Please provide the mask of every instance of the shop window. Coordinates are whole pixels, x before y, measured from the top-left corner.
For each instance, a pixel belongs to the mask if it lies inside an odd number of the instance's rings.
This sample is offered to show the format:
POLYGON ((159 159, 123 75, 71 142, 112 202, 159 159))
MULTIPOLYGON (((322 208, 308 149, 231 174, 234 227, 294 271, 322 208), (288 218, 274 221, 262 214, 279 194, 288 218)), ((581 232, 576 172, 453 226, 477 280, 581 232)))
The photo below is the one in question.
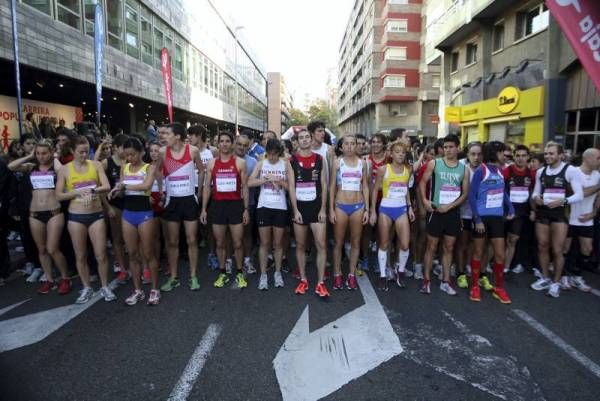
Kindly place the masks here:
POLYGON ((476 62, 477 62, 477 44, 475 43, 468 43, 466 47, 466 53, 465 64, 468 65, 472 64, 476 62))
POLYGON ((523 38, 540 31, 548 27, 549 19, 549 11, 543 2, 535 7, 527 11, 521 12, 517 14, 517 20, 515 36, 515 40, 523 38))
POLYGON ((489 136, 488 141, 496 141, 505 142, 506 140, 507 128, 507 124, 505 123, 498 123, 496 124, 490 124, 489 127, 489 136))
POLYGON ((577 135, 577 145, 575 151, 576 154, 582 154, 586 149, 594 147, 596 135, 592 134, 587 134, 583 135, 579 134, 581 135, 577 135))
POLYGON ((576 130, 577 112, 575 111, 569 111, 571 112, 567 112, 566 120, 566 131, 569 132, 575 132, 576 130))
POLYGON ((122 0, 106 0, 106 6, 107 14, 106 18, 107 22, 108 44, 113 47, 120 50, 123 48, 123 7, 122 0))
POLYGON ((457 52, 453 52, 451 55, 451 72, 455 72, 458 71, 459 55, 459 53, 457 52))
POLYGON ((580 111, 579 125, 578 132, 592 131, 596 131, 597 109, 586 109, 580 111))
POLYGON ((508 122, 506 130, 507 140, 513 144, 520 144, 524 143, 525 129, 525 121, 514 121, 508 122))
POLYGON ((493 29, 492 38, 492 51, 495 52, 503 49, 504 47, 504 24, 496 24, 493 29))
POLYGON ((174 60, 173 65, 174 75, 176 79, 183 80, 183 49, 181 44, 177 43, 175 45, 174 60))
POLYGON ((469 126, 464 129, 466 134, 467 142, 468 143, 479 141, 480 141, 478 127, 476 126, 469 126))
POLYGON ((28 5, 50 16, 52 15, 51 8, 51 4, 50 0, 22 0, 23 3, 28 5))
POLYGON ((565 136, 565 144, 564 148, 567 149, 574 149, 575 143, 576 134, 568 134, 566 135, 565 136))
POLYGON ((81 29, 81 5, 79 0, 57 0, 56 8, 57 12, 57 19, 62 22, 76 29, 81 29))
MULTIPOLYGON (((142 54, 142 59, 144 63, 151 65, 153 64, 152 56, 153 54, 152 31, 152 26, 149 18, 144 18, 143 16, 140 18, 141 22, 141 32, 142 54)), ((142 14, 144 13, 144 9, 142 9, 142 14)))
POLYGON ((131 0, 127 0, 127 3, 125 8, 126 24, 126 38, 127 54, 138 59, 140 54, 139 31, 139 18, 137 8, 137 4, 131 0))

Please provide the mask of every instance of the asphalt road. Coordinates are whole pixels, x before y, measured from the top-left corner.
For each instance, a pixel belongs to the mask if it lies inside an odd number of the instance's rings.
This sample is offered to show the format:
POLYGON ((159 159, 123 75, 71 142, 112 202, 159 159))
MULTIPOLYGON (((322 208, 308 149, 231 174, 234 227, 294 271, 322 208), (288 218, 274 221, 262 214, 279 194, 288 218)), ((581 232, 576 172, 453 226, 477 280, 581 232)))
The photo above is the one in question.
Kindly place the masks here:
MULTIPOLYGON (((201 291, 192 292, 184 285, 163 296, 160 306, 148 307, 143 303, 130 308, 122 302, 132 289, 130 283, 117 289, 118 301, 107 304, 101 299, 39 342, 0 353, 0 400, 168 400, 191 358, 210 325, 221 329, 212 349, 205 353, 205 363, 189 393, 188 400, 281 400, 282 396, 272 362, 307 305, 310 311, 310 332, 314 331, 363 305, 361 291, 333 291, 330 300, 321 301, 312 292, 302 297, 292 293, 296 282, 288 273, 285 288, 259 292, 256 288, 258 276, 250 276, 248 289, 212 288, 215 273, 203 266, 200 273, 201 291)), ((528 274, 507 278, 507 288, 513 300, 510 306, 502 305, 486 293, 480 303, 472 303, 463 289, 456 298, 440 293, 435 280, 430 297, 418 294, 418 282, 410 279, 406 289, 393 288, 387 293, 375 292, 402 346, 401 353, 328 395, 325 400, 556 400, 591 401, 600 399, 600 356, 600 296, 575 291, 563 292, 558 300, 528 289, 532 277, 528 274), (544 336, 523 319, 527 315, 552 333, 544 336)), ((0 288, 0 309, 28 299, 30 300, 0 316, 0 343, 15 318, 26 316, 72 304, 77 292, 62 297, 54 293, 44 296, 35 293, 36 286, 18 279, 0 288)), ((314 364, 326 363, 327 354, 309 355, 314 364)), ((600 276, 587 275, 588 283, 600 290, 600 276)), ((368 348, 374 340, 366 338, 363 345, 368 348)), ((182 277, 188 272, 184 266, 182 277)))

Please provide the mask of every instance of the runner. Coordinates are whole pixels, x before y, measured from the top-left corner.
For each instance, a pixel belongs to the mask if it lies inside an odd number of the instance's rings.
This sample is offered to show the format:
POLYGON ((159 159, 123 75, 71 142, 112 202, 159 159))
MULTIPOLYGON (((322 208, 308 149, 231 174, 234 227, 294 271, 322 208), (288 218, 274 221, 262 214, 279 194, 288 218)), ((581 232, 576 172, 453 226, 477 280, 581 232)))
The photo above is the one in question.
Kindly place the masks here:
POLYGON ((56 196, 59 201, 70 201, 68 209, 68 229, 74 248, 77 268, 83 287, 75 303, 82 304, 87 302, 93 297, 93 291, 90 286, 89 273, 89 267, 87 261, 87 239, 89 235, 97 262, 101 285, 100 292, 106 302, 116 300, 116 296, 108 286, 108 261, 106 253, 106 228, 101 201, 99 195, 106 193, 110 190, 110 186, 101 164, 87 159, 89 152, 89 143, 83 135, 74 140, 74 160, 59 169, 56 185, 56 196))
POLYGON ((406 160, 407 146, 399 140, 390 144, 389 149, 392 162, 379 168, 376 175, 377 177, 371 193, 371 205, 370 224, 374 225, 377 221, 379 246, 378 255, 380 277, 379 290, 388 291, 387 282, 387 262, 391 229, 396 233, 399 266, 396 276, 396 284, 403 289, 405 285, 403 281, 406 264, 409 256, 410 234, 410 222, 414 221, 415 217, 409 192, 409 183, 412 178, 412 170, 406 160), (379 217, 376 211, 378 200, 378 195, 381 190, 383 195, 379 209, 379 217))
POLYGON ((456 292, 450 283, 450 267, 452 260, 453 250, 456 239, 461 232, 460 207, 467 197, 469 185, 469 174, 464 165, 457 160, 459 139, 455 134, 449 134, 443 140, 444 157, 432 160, 428 164, 419 184, 419 193, 425 209, 429 214, 427 218, 427 247, 424 257, 425 275, 420 293, 431 294, 430 279, 433 257, 438 248, 439 240, 443 237, 442 255, 443 279, 439 289, 450 295, 456 295, 456 292), (429 198, 426 192, 427 184, 431 179, 431 188, 429 198))
MULTIPOLYGON (((417 237, 415 237, 417 242, 417 249, 415 257, 414 269, 414 273, 413 277, 418 280, 423 279, 423 262, 426 249, 427 235, 426 229, 427 217, 427 212, 424 207, 418 190, 417 189, 415 198, 417 205, 416 209, 417 211, 416 217, 417 221, 417 237)), ((435 149, 433 143, 425 146, 422 153, 416 163, 414 168, 415 174, 415 181, 417 188, 422 177, 427 168, 428 163, 435 158, 435 149)), ((429 197, 431 183, 429 181, 426 186, 426 195, 429 197)))
POLYGON ((194 186, 195 181, 203 182, 204 168, 200 157, 198 148, 184 143, 186 136, 186 130, 181 123, 176 122, 168 125, 164 137, 167 143, 166 147, 161 149, 161 159, 162 173, 165 178, 166 190, 166 202, 163 217, 167 222, 168 231, 167 240, 168 258, 171 275, 165 284, 161 287, 162 291, 168 292, 180 285, 178 276, 179 243, 181 223, 183 222, 188 250, 190 273, 189 286, 191 290, 199 290, 200 286, 197 276, 198 256, 197 236, 198 228, 198 200, 200 187, 196 193, 194 186), (198 178, 194 178, 197 169, 198 178))
POLYGON ((296 294, 303 295, 309 287, 306 272, 306 243, 309 226, 312 233, 317 253, 316 261, 317 267, 317 284, 315 291, 320 297, 325 298, 330 295, 324 283, 327 251, 326 246, 326 195, 325 163, 322 156, 311 151, 311 146, 313 134, 303 129, 297 133, 299 152, 292 156, 291 163, 294 181, 289 192, 294 215, 294 235, 296 242, 296 257, 300 278, 300 282, 295 290, 296 294))
MULTIPOLYGON (((252 262, 252 251, 255 241, 253 240, 259 236, 255 226, 257 203, 257 188, 249 188, 248 193, 248 211, 249 217, 248 224, 244 225, 244 237, 243 241, 244 253, 244 269, 247 274, 255 274, 256 270, 252 262)), ((253 171, 258 161, 247 152, 250 144, 250 137, 253 133, 249 130, 243 130, 241 134, 235 139, 235 155, 240 158, 246 161, 246 169, 248 177, 253 171)), ((232 265, 231 259, 227 258, 226 265, 232 265)), ((229 248, 228 255, 230 256, 229 248)))
MULTIPOLYGON (((150 200, 154 214, 154 217, 159 219, 160 231, 155 237, 155 246, 154 250, 160 265, 161 256, 169 254, 166 248, 166 240, 168 233, 167 221, 163 219, 164 207, 166 196, 164 191, 166 186, 161 170, 158 168, 155 171, 155 179, 152 186, 150 200)), ((160 166, 160 153, 161 145, 156 141, 149 144, 149 154, 151 162, 156 168, 160 166)), ((145 268, 143 273, 142 280, 145 285, 151 283, 151 273, 149 269, 145 268)), ((163 270, 170 275, 170 268, 167 267, 163 270)))
POLYGON ((58 293, 63 296, 71 291, 71 281, 68 277, 67 264, 66 260, 59 248, 59 243, 64 225, 64 215, 55 194, 56 180, 56 173, 62 166, 58 160, 54 158, 54 150, 49 140, 43 140, 37 143, 32 153, 12 162, 7 166, 10 170, 28 173, 32 197, 30 207, 29 223, 32 235, 38 250, 38 256, 46 278, 38 289, 38 293, 45 294, 56 288, 56 283, 53 277, 53 262, 57 267, 61 275, 58 285, 58 293))
POLYGON ((538 243, 538 256, 543 276, 530 285, 532 289, 539 291, 548 289, 548 295, 557 298, 560 294, 560 281, 564 264, 563 250, 567 236, 568 228, 567 205, 583 200, 583 192, 580 173, 575 167, 569 165, 562 161, 563 155, 563 146, 554 142, 550 142, 545 145, 544 154, 546 167, 540 168, 536 173, 535 185, 531 200, 536 216, 535 230, 538 243), (552 260, 554 268, 554 280, 549 279, 550 250, 552 254, 552 260))
POLYGON ((276 139, 270 139, 266 145, 265 158, 257 164, 249 179, 248 187, 260 187, 260 192, 256 214, 260 240, 259 258, 261 274, 258 286, 258 290, 268 290, 267 264, 269 252, 273 250, 275 264, 274 287, 283 287, 284 283, 281 271, 283 252, 283 238, 285 230, 289 223, 289 217, 287 207, 286 191, 293 186, 293 177, 290 164, 283 156, 283 147, 280 141, 276 139))
POLYGON ((247 288, 247 282, 243 272, 243 226, 249 222, 248 205, 248 196, 246 162, 233 154, 233 135, 224 131, 219 134, 219 154, 217 158, 209 161, 206 174, 207 182, 205 182, 202 199, 202 211, 200 217, 202 224, 207 224, 207 208, 209 200, 211 200, 211 217, 213 233, 215 238, 217 255, 219 260, 220 273, 213 285, 218 288, 223 288, 231 279, 227 273, 225 264, 226 248, 226 233, 228 228, 231 235, 237 270, 236 283, 238 288, 247 288), (208 181, 212 182, 212 189, 208 181))
POLYGON ((141 264, 145 262, 150 270, 152 287, 147 303, 149 305, 157 305, 160 301, 160 292, 158 288, 158 260, 154 248, 157 235, 157 224, 150 200, 151 190, 156 174, 156 166, 144 163, 141 158, 144 151, 144 147, 139 139, 132 137, 123 144, 124 154, 127 161, 122 170, 120 180, 109 194, 107 198, 111 199, 116 196, 124 196, 122 219, 123 235, 128 250, 129 264, 133 277, 134 291, 132 295, 125 299, 125 303, 131 306, 145 299, 145 294, 141 287, 141 264))
POLYGON ((479 277, 486 236, 493 247, 494 259, 493 271, 495 276, 495 285, 492 296, 504 304, 511 304, 510 299, 504 288, 505 235, 504 224, 504 216, 510 221, 514 218, 514 210, 507 191, 502 173, 502 167, 505 162, 504 152, 506 148, 502 142, 494 141, 486 143, 483 147, 483 157, 484 163, 474 172, 469 191, 468 199, 472 213, 472 229, 473 247, 471 263, 472 281, 470 299, 477 302, 481 300, 479 281, 479 277))
POLYGON ((334 225, 335 246, 334 251, 334 277, 333 290, 342 290, 343 284, 341 266, 342 250, 348 226, 350 226, 350 236, 351 248, 349 264, 349 272, 345 286, 352 291, 358 289, 355 273, 360 249, 360 242, 363 226, 369 222, 369 211, 368 206, 369 192, 367 164, 355 154, 356 138, 351 135, 345 135, 342 146, 343 154, 332 162, 329 190, 330 223, 334 225))

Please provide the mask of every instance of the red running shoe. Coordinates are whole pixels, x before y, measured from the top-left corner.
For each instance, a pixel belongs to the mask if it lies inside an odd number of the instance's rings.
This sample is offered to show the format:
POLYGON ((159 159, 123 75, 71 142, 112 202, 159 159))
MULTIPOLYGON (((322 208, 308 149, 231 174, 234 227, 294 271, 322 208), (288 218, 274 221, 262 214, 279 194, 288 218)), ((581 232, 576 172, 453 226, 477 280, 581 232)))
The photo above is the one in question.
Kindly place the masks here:
POLYGON ((325 282, 321 282, 316 286, 315 291, 315 293, 319 295, 319 297, 324 298, 326 298, 330 296, 330 294, 327 289, 324 283, 325 282))
POLYGON ((347 289, 352 290, 357 290, 358 288, 356 277, 354 274, 349 274, 347 277, 346 285, 347 289))
POLYGON ((475 285, 471 287, 470 294, 470 300, 477 302, 481 301, 480 288, 478 285, 475 285))
POLYGON ((432 293, 431 292, 430 281, 426 279, 423 279, 422 285, 420 291, 420 293, 428 295, 432 293))
POLYGON ((499 287, 495 287, 492 293, 492 296, 497 299, 503 304, 511 304, 512 301, 506 292, 504 288, 499 287))
POLYGON ((68 294, 71 290, 71 288, 72 284, 70 279, 60 279, 58 285, 58 294, 60 295, 64 295, 68 294))
POLYGON ((37 292, 40 294, 47 294, 52 290, 56 288, 56 285, 54 281, 43 281, 39 288, 37 292))
POLYGON ((299 295, 304 295, 309 287, 308 281, 306 280, 301 280, 295 290, 295 293, 299 295))
POLYGON ((343 289, 343 278, 341 274, 339 275, 334 275, 333 284, 333 289, 335 290, 339 290, 343 289))

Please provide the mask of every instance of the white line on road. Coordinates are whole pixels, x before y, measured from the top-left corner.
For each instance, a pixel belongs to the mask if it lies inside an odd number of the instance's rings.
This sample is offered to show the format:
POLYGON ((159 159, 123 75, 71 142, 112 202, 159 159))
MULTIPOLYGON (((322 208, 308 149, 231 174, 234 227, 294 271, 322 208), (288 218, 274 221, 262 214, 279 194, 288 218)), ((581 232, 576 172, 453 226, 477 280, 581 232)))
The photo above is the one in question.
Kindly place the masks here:
POLYGON ((600 297, 600 290, 594 289, 592 289, 591 292, 592 294, 597 296, 600 297))
POLYGON ((221 326, 216 324, 211 324, 207 329, 199 344, 195 350, 180 378, 169 396, 168 401, 186 401, 200 373, 222 330, 221 326))
POLYGON ((0 309, 0 316, 21 305, 30 300, 32 299, 30 298, 28 299, 27 299, 18 303, 14 304, 4 308, 0 309))
POLYGON ((529 325, 557 346, 599 378, 600 378, 600 367, 586 356, 578 351, 549 329, 540 323, 528 314, 522 310, 516 309, 512 311, 529 325))

